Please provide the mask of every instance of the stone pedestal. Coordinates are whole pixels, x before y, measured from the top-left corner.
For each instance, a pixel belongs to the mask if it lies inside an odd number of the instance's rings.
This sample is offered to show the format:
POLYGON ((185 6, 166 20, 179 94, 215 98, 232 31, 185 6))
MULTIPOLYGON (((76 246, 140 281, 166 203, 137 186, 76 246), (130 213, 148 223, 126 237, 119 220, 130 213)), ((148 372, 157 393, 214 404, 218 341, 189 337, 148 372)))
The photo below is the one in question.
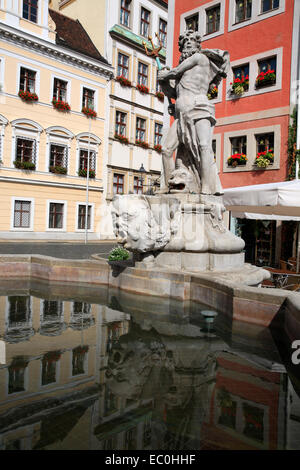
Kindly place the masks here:
POLYGON ((165 195, 147 196, 134 195, 118 196, 113 201, 114 212, 113 217, 116 234, 122 237, 124 247, 135 253, 135 258, 138 266, 152 268, 156 266, 171 269, 200 272, 211 270, 216 271, 224 271, 232 269, 242 268, 244 264, 244 241, 227 230, 223 222, 223 214, 225 210, 221 196, 213 196, 194 194, 163 194, 165 195))

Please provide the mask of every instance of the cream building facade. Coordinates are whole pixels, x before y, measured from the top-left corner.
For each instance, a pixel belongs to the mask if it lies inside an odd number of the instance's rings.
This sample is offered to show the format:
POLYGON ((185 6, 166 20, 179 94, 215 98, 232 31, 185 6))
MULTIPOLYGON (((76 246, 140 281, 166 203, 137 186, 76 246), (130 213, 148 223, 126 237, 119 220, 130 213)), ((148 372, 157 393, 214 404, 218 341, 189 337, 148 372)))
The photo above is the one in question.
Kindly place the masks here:
POLYGON ((104 158, 103 181, 105 198, 108 209, 115 194, 142 193, 151 192, 160 179, 161 169, 161 146, 163 126, 164 98, 160 91, 157 81, 157 64, 154 58, 146 55, 143 45, 144 40, 152 49, 147 36, 152 36, 155 43, 158 44, 155 33, 159 35, 163 45, 159 56, 162 66, 165 65, 167 33, 167 3, 162 0, 117 0, 97 2, 96 7, 91 0, 91 10, 87 12, 85 0, 57 0, 52 2, 53 8, 75 19, 79 19, 83 23, 94 43, 98 46, 100 51, 114 67, 115 75, 111 83, 109 115, 109 132, 107 153, 104 158), (103 23, 105 17, 104 39, 99 26, 103 23))
POLYGON ((45 239, 84 240, 86 220, 90 239, 106 238, 104 234, 99 231, 103 201, 103 167, 108 130, 107 115, 110 82, 113 71, 107 60, 103 58, 94 45, 81 24, 49 9, 48 0, 0 0, 0 161, 0 186, 2 194, 0 208, 0 239, 45 239), (88 214, 86 219, 86 191, 87 181, 89 185, 88 214), (90 173, 87 179, 88 153, 90 173), (92 108, 94 116, 85 115, 92 108))

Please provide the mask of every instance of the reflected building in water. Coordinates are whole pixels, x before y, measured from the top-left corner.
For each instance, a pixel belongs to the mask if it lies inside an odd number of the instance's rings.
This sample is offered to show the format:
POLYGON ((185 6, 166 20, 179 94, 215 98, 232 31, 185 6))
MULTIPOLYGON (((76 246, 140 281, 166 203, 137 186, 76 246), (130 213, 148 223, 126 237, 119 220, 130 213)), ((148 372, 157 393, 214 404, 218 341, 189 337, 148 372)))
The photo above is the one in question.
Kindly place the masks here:
MULTIPOLYGON (((267 359, 253 346, 251 355, 243 346, 233 346, 234 341, 214 330, 207 332, 204 323, 190 324, 185 306, 183 316, 178 309, 171 322, 169 317, 151 313, 146 316, 139 313, 145 305, 136 306, 115 296, 107 296, 107 302, 87 303, 87 298, 71 300, 52 295, 42 298, 25 293, 0 297, 0 338, 6 342, 6 365, 0 365, 0 449, 82 449, 125 450, 158 449, 171 450, 234 449, 273 449, 296 448, 299 434, 299 399, 276 352, 267 359)), ((269 337, 269 351, 274 347, 269 337)))

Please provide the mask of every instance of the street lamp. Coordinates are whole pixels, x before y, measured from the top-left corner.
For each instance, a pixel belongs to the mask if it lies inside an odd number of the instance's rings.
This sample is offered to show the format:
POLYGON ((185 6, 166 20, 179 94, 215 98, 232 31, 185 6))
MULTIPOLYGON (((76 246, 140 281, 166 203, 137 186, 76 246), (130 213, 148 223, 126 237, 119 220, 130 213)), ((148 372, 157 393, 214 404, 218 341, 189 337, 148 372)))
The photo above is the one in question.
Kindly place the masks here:
POLYGON ((138 180, 140 184, 142 187, 142 194, 144 186, 150 188, 148 189, 146 194, 154 194, 153 189, 155 190, 155 189, 159 188, 160 184, 158 180, 159 179, 156 179, 149 184, 144 184, 144 177, 147 173, 142 162, 140 169, 137 171, 141 174, 140 175, 138 178, 138 180))
POLYGON ((140 169, 138 170, 140 174, 139 178, 139 182, 143 187, 144 179, 144 175, 147 173, 143 165, 143 164, 142 162, 140 169))

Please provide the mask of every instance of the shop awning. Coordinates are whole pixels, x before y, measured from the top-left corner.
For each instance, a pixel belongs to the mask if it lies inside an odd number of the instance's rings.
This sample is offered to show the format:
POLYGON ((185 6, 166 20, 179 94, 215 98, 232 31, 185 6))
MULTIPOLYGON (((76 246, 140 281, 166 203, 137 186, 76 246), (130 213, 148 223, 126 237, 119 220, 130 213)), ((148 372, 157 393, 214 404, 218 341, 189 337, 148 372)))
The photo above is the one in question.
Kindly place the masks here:
POLYGON ((300 221, 300 180, 294 180, 290 181, 265 184, 247 186, 225 189, 224 192, 224 204, 227 210, 231 211, 234 217, 257 219, 294 220, 300 221))

